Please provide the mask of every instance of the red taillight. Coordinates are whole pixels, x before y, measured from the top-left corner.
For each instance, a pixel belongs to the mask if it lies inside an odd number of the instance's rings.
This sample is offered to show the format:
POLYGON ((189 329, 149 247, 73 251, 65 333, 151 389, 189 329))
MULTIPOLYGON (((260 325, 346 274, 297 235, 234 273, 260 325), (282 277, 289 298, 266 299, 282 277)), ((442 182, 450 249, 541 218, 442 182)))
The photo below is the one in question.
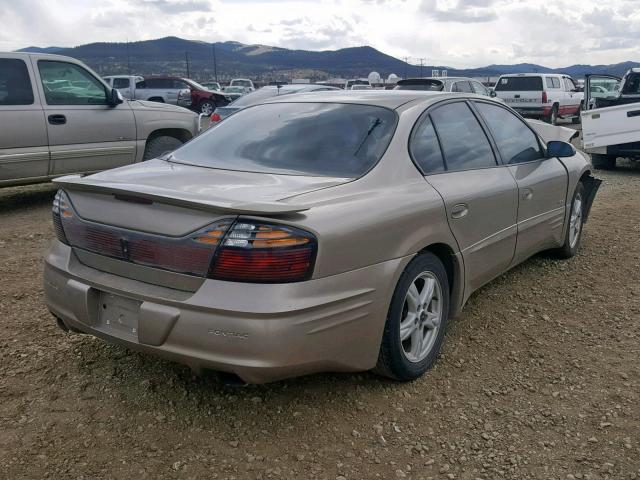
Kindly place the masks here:
POLYGON ((73 247, 128 262, 182 273, 221 280, 256 283, 283 283, 307 280, 312 276, 317 248, 317 238, 308 232, 292 227, 249 220, 225 218, 181 238, 150 234, 97 223, 83 219, 76 214, 66 194, 60 190, 56 196, 53 207, 54 226, 59 240, 73 247))
POLYGON ((232 227, 219 247, 208 277, 221 280, 258 283, 281 283, 308 280, 312 276, 317 246, 317 242, 314 236, 307 232, 288 226, 257 223, 241 220, 232 227))
POLYGON ((211 116, 210 119, 211 122, 218 122, 222 120, 221 116, 217 113, 214 112, 211 116))
POLYGON ((543 91, 542 94, 542 103, 544 104, 548 102, 547 92, 545 91, 543 91))

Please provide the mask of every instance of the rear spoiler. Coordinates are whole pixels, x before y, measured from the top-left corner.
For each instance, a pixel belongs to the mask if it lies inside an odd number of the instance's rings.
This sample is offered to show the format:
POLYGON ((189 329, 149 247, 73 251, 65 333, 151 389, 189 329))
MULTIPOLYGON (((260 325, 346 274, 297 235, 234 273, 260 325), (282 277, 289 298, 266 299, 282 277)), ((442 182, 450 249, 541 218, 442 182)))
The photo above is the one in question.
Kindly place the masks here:
POLYGON ((80 175, 72 175, 53 179, 54 185, 66 189, 78 191, 86 191, 106 194, 121 195, 128 198, 154 201, 203 210, 211 210, 231 214, 279 215, 290 214, 309 210, 309 206, 292 204, 280 202, 263 202, 231 203, 225 200, 191 194, 180 193, 178 196, 175 191, 158 187, 153 187, 101 181, 87 178, 80 175))

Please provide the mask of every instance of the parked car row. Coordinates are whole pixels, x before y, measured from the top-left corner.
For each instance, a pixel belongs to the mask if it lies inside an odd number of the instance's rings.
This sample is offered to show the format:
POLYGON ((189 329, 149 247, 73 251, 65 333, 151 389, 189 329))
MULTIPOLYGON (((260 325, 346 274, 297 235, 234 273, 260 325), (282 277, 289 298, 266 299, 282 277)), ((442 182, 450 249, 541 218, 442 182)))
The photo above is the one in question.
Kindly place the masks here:
POLYGON ((143 77, 137 76, 121 76, 109 76, 103 77, 108 85, 118 90, 124 98, 154 101, 162 103, 169 103, 186 107, 190 107, 209 116, 217 106, 225 106, 234 99, 225 92, 214 91, 190 79, 166 76, 143 77))

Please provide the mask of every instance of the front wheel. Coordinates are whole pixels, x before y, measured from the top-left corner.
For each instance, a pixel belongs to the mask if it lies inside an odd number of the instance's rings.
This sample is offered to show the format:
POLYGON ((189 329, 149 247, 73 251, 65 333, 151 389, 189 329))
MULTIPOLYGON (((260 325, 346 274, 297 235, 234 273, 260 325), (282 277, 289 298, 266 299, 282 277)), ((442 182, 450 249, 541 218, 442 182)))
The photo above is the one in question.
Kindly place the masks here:
POLYGON ((409 264, 401 276, 394 292, 386 321, 377 364, 375 372, 400 381, 410 381, 422 376, 435 362, 443 344, 449 309, 449 285, 446 271, 440 259, 429 251, 418 255, 409 264))
POLYGON ((203 114, 207 115, 211 115, 214 111, 216 107, 216 105, 213 101, 209 100, 204 100, 204 101, 200 103, 200 112, 203 114))
POLYGON ((580 181, 576 187, 572 201, 569 219, 569 224, 566 230, 564 243, 560 248, 556 250, 558 257, 563 258, 571 258, 576 254, 579 248, 582 236, 583 228, 585 219, 584 214, 585 209, 584 190, 584 184, 580 181))

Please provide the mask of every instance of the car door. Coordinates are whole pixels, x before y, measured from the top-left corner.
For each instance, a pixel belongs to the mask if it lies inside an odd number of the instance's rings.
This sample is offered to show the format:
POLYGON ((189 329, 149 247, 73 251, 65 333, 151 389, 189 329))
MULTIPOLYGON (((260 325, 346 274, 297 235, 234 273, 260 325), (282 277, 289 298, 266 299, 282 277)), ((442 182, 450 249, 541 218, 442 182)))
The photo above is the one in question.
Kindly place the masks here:
POLYGON ((43 179, 47 177, 49 168, 49 151, 44 113, 37 91, 33 87, 35 83, 32 73, 24 59, 0 54, 0 185, 28 179, 43 179))
POLYGON ((50 175, 99 171, 135 162, 136 150, 136 128, 133 113, 127 102, 114 106, 109 105, 107 101, 108 88, 95 75, 81 65, 63 60, 53 60, 46 57, 32 59, 34 71, 39 72, 41 94, 47 126, 51 157, 50 168, 50 175))
POLYGON ((411 155, 427 180, 441 195, 448 217, 449 225, 464 259, 466 283, 470 293, 505 271, 511 263, 515 250, 518 195, 516 182, 507 168, 499 165, 489 140, 476 115, 465 100, 441 104, 426 111, 417 123, 410 140, 411 155))
POLYGON ((518 187, 517 244, 513 264, 521 262, 539 251, 559 246, 563 240, 565 213, 565 204, 567 199, 568 173, 558 158, 548 158, 539 138, 529 126, 515 114, 506 108, 492 103, 477 101, 472 102, 488 127, 499 153, 501 161, 508 169, 516 180, 518 187))

